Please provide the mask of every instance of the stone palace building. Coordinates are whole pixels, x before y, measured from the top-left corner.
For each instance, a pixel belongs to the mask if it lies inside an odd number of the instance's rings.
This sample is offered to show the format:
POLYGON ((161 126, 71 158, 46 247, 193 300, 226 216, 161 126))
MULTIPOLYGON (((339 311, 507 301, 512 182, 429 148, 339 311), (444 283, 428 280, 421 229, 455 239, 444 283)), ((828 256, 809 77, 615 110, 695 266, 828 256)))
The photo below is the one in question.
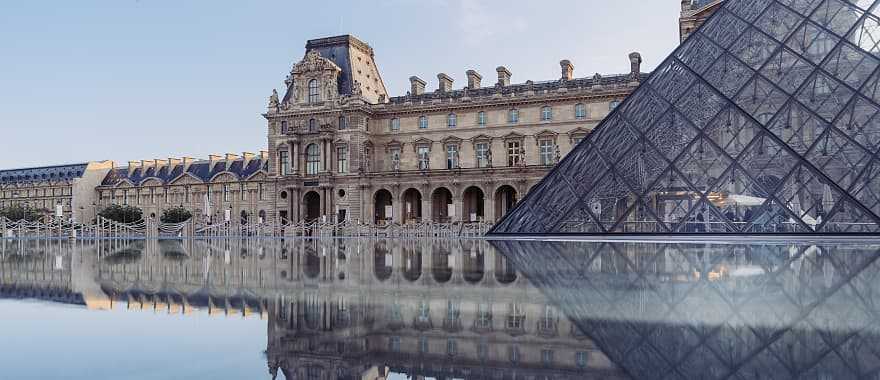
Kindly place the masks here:
POLYGON ((269 158, 268 177, 277 182, 278 216, 285 220, 359 220, 372 223, 431 221, 496 221, 536 182, 636 87, 644 74, 640 72, 641 58, 638 53, 629 54, 629 72, 619 75, 592 75, 581 79, 575 76, 572 62, 561 60, 559 79, 513 84, 511 72, 503 66, 496 68, 497 81, 485 84, 482 75, 470 69, 465 73, 466 85, 456 86, 452 75, 438 73, 435 90, 427 89, 427 82, 413 75, 410 92, 402 96, 390 97, 385 88, 372 47, 352 36, 346 35, 307 41, 305 58, 295 64, 285 82, 287 88, 283 97, 273 92, 266 111, 269 158))

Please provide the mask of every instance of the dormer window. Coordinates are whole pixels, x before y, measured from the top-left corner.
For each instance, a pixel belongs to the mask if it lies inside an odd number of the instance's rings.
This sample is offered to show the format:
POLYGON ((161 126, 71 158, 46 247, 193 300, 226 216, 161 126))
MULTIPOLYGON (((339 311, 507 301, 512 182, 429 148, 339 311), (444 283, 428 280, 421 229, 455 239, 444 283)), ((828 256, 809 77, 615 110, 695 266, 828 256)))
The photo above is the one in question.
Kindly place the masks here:
POLYGON ((315 79, 313 79, 308 82, 308 103, 316 103, 320 101, 320 98, 318 86, 318 81, 315 79))

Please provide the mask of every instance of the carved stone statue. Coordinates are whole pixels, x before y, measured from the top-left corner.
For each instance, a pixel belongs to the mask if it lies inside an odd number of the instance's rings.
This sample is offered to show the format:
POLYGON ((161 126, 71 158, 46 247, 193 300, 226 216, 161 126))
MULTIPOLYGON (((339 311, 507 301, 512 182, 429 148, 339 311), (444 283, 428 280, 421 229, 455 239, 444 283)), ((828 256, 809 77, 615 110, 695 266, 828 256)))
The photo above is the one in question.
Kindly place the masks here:
POLYGON ((362 90, 361 85, 358 81, 354 80, 352 86, 352 95, 355 96, 361 96, 362 94, 362 90))
POLYGON ((269 99, 269 107, 275 109, 277 109, 279 105, 279 97, 277 91, 278 90, 272 89, 272 94, 269 99))
POLYGON ((400 170, 400 157, 396 154, 392 156, 392 169, 396 172, 400 170))
POLYGON ((430 158, 427 152, 423 152, 420 156, 420 161, 424 163, 421 165, 421 169, 424 170, 428 170, 430 167, 430 158))
POLYGON ((519 161, 518 163, 520 167, 525 167, 526 165, 526 152, 524 148, 525 147, 520 147, 519 150, 519 161))
POLYGON ((491 149, 489 150, 487 150, 485 154, 486 164, 487 162, 487 167, 492 167, 492 153, 491 149))
POLYGON ((558 144, 556 145, 555 146, 555 164, 557 164, 560 162, 561 158, 561 154, 560 149, 558 144))

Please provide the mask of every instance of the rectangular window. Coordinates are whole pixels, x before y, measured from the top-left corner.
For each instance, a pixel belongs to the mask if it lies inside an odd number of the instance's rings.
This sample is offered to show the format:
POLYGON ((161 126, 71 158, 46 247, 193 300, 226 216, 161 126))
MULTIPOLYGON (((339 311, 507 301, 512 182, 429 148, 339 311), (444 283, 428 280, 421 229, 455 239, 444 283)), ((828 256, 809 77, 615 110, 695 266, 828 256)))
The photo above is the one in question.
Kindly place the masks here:
POLYGON ((400 130, 400 121, 398 118, 394 118, 390 120, 390 131, 395 132, 400 130))
POLYGON ((184 190, 184 194, 185 202, 189 202, 190 200, 190 190, 188 186, 185 186, 184 190))
POLYGON ((348 173, 348 148, 344 146, 339 146, 341 147, 337 147, 336 153, 337 161, 337 173, 348 173))
POLYGON ((458 145, 457 144, 447 144, 446 148, 447 158, 447 169, 454 169, 459 167, 458 145))
POLYGON ((389 340, 389 351, 392 352, 400 352, 401 345, 401 341, 400 338, 395 336, 396 337, 391 337, 389 340))
POLYGON ((586 118, 586 108, 585 104, 581 103, 578 103, 575 107, 575 115, 576 119, 582 119, 586 118))
POLYGON ((289 159, 289 152, 286 150, 280 150, 279 153, 279 169, 281 175, 288 175, 289 173, 290 160, 289 159))
POLYGON ((521 143, 518 141, 507 141, 508 159, 508 166, 515 166, 520 165, 522 158, 523 160, 522 154, 521 143))
POLYGON ((428 353, 429 351, 429 343, 428 338, 423 336, 419 338, 419 352, 422 353, 428 353))
POLYGON ((575 137, 573 138, 572 139, 572 147, 574 147, 578 145, 583 139, 583 137, 575 137))
POLYGON ((343 130, 347 129, 347 121, 345 116, 340 116, 338 120, 338 130, 343 130))
POLYGON ((419 128, 422 129, 427 129, 428 127, 428 120, 426 116, 423 116, 419 117, 419 128))
POLYGON ((424 170, 429 169, 429 148, 426 146, 419 146, 417 149, 418 158, 419 162, 419 169, 424 170))
POLYGON ((240 190, 240 200, 245 201, 247 200, 247 194, 248 190, 245 184, 241 184, 240 187, 239 192, 240 190))
POLYGON ((486 113, 484 111, 480 111, 477 115, 477 122, 480 127, 485 126, 487 123, 486 113))
POLYGON ((542 363, 546 366, 553 364, 554 358, 554 352, 551 350, 542 350, 541 355, 542 359, 542 363))
POLYGON ((475 149, 477 165, 479 168, 483 168, 488 167, 488 159, 489 143, 475 143, 475 149))
POLYGON ((230 200, 230 193, 229 186, 224 184, 222 188, 222 193, 223 193, 222 197, 224 202, 229 202, 230 200))
POLYGON ((517 109, 510 109, 508 113, 508 121, 511 123, 517 123, 519 114, 517 109))
POLYGON ((287 121, 282 121, 281 124, 281 134, 287 134, 289 130, 288 123, 287 121))
POLYGON ((541 164, 546 166, 555 164, 555 145, 551 139, 540 139, 539 143, 541 164))
POLYGON ((548 107, 543 107, 541 111, 541 120, 546 121, 552 120, 552 108, 548 107))
POLYGON ((447 355, 451 356, 455 356, 457 353, 457 343, 455 339, 451 338, 447 340, 447 355))
POLYGON ((575 361, 578 368, 586 368, 588 363, 588 356, 587 352, 582 351, 578 351, 576 355, 575 361))
POLYGON ((260 200, 264 200, 264 187, 263 183, 259 183, 258 186, 258 199, 260 200))

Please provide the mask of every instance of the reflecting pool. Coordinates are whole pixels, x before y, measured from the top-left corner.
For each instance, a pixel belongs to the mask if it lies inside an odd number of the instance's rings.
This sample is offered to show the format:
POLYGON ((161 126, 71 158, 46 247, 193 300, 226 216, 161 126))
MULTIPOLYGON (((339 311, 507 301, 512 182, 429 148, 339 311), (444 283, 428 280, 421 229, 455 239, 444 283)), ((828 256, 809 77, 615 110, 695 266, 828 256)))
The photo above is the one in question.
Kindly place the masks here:
POLYGON ((877 378, 880 371, 880 242, 794 244, 774 242, 741 244, 536 241, 339 239, 216 240, 0 241, 0 334, 5 342, 0 360, 0 378, 21 379, 418 379, 760 379, 807 378, 820 379, 877 378))

